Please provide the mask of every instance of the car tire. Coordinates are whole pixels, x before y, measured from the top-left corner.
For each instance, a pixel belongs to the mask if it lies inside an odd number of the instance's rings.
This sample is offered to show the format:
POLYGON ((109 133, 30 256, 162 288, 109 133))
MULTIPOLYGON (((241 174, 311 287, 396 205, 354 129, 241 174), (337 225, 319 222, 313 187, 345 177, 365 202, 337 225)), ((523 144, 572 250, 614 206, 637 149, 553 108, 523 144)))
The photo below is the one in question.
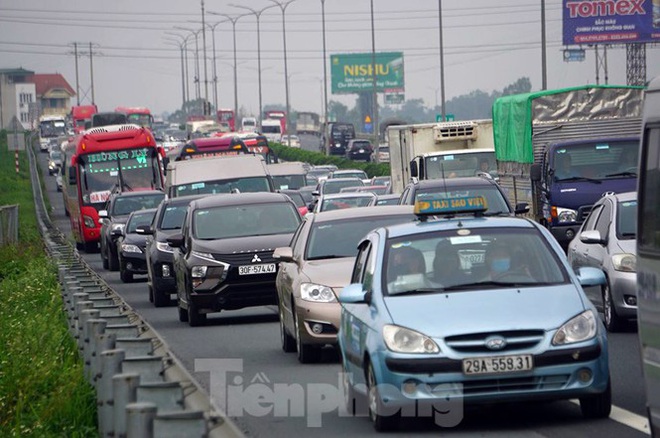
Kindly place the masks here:
POLYGON ((133 280, 133 274, 125 269, 123 268, 121 269, 120 270, 120 279, 125 283, 131 283, 133 280))
POLYGON ((320 347, 303 343, 300 333, 299 318, 294 314, 294 318, 296 337, 296 342, 297 356, 300 363, 307 364, 312 363, 316 363, 320 360, 321 356, 321 351, 320 347))
POLYGON ((86 242, 84 245, 84 249, 86 253, 94 253, 98 252, 98 243, 96 242, 86 242))
POLYGON ((187 309, 185 309, 181 306, 181 302, 177 299, 177 306, 179 321, 182 322, 188 322, 188 314, 187 309))
POLYGON ((148 298, 150 303, 153 303, 154 301, 154 293, 153 288, 152 286, 148 284, 148 298))
POLYGON ((153 301, 155 307, 165 307, 169 304, 170 298, 169 300, 169 295, 165 296, 162 292, 157 289, 153 288, 151 288, 153 301))
POLYGON ((109 270, 112 271, 118 271, 119 269, 119 263, 118 256, 114 256, 111 249, 110 248, 109 244, 106 243, 106 255, 108 259, 109 265, 109 270))
POLYGON ((591 419, 597 419, 608 418, 610 414, 612 405, 611 394, 611 379, 608 378, 608 382, 606 390, 600 394, 586 396, 579 399, 581 411, 584 418, 591 419))
POLYGON ((109 269, 109 262, 107 257, 106 256, 104 251, 101 251, 102 265, 103 268, 107 270, 109 269))
POLYGON ((621 331, 623 329, 624 321, 618 316, 611 292, 609 281, 602 287, 602 297, 603 307, 604 323, 607 331, 613 333, 621 331))
POLYGON ((399 423, 400 412, 394 413, 391 415, 380 415, 385 411, 378 389, 378 384, 375 378, 375 374, 371 363, 369 363, 367 373, 367 386, 368 408, 369 416, 374 425, 375 429, 380 432, 390 431, 396 429, 399 423))
POLYGON ((291 353, 296 351, 296 342, 293 336, 291 336, 285 328, 283 311, 280 307, 279 315, 279 319, 281 342, 282 350, 287 353, 291 353))
POLYGON ((206 314, 200 313, 196 306, 191 302, 189 302, 187 311, 188 315, 188 322, 191 327, 195 327, 203 325, 206 321, 206 314))

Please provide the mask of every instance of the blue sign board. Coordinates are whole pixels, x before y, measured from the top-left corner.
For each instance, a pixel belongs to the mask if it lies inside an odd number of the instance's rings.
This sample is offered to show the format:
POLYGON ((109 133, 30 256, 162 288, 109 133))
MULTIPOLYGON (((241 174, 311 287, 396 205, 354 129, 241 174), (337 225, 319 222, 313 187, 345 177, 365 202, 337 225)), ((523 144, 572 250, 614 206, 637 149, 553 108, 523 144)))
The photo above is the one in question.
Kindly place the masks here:
POLYGON ((660 7, 653 7, 653 1, 649 0, 563 0, 563 45, 619 44, 649 42, 660 42, 660 7))

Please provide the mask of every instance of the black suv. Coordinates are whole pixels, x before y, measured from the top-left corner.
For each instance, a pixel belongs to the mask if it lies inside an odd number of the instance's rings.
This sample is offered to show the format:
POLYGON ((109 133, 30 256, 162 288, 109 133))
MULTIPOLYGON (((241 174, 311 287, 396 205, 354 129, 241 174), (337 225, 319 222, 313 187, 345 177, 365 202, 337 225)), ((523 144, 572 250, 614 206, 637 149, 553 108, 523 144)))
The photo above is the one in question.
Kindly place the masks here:
POLYGON ((197 326, 205 322, 208 313, 247 307, 278 304, 275 284, 277 264, 273 257, 274 248, 289 245, 293 235, 301 222, 301 218, 293 201, 284 194, 263 192, 214 195, 191 201, 180 233, 166 239, 174 249, 174 266, 176 282, 179 319, 183 322, 188 321, 191 326, 197 326))
POLYGON ((203 197, 203 196, 189 196, 166 199, 159 206, 152 224, 137 228, 137 234, 147 235, 146 255, 149 301, 153 303, 155 307, 163 307, 171 303, 170 295, 176 293, 176 285, 173 266, 173 249, 167 242, 167 238, 180 232, 187 208, 191 201, 203 197))
POLYGON ((367 162, 371 161, 371 157, 373 152, 373 148, 371 144, 368 140, 360 139, 353 139, 349 141, 346 150, 346 158, 352 160, 362 160, 367 162))
POLYGON ((119 261, 116 244, 117 238, 121 235, 129 215, 134 211, 142 209, 156 208, 164 198, 165 194, 161 191, 153 190, 145 191, 121 192, 115 192, 110 195, 107 200, 104 209, 99 211, 99 218, 101 222, 100 239, 100 250, 103 266, 106 269, 113 271, 119 270, 119 261))
POLYGON ((526 213, 529 209, 528 203, 521 203, 517 204, 515 210, 510 205, 503 190, 493 179, 485 177, 471 177, 440 179, 420 180, 415 179, 406 186, 400 198, 399 204, 408 205, 414 205, 416 201, 422 200, 426 197, 433 196, 440 194, 448 198, 472 196, 483 196, 487 203, 488 208, 485 215, 510 215, 526 213))
POLYGON ((143 226, 150 224, 153 220, 156 209, 135 210, 130 214, 121 235, 117 240, 117 251, 119 258, 119 264, 120 278, 124 283, 133 282, 133 276, 147 274, 147 270, 145 257, 146 237, 137 233, 137 228, 143 226))

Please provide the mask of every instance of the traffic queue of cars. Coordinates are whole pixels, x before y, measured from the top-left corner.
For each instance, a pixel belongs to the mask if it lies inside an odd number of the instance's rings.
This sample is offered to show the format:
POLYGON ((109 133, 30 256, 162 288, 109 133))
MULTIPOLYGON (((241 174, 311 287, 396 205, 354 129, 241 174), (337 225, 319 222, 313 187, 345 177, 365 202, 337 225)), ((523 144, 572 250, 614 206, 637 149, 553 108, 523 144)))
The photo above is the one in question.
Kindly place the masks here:
POLYGON ((169 164, 166 191, 120 193, 111 195, 99 216, 103 219, 101 253, 105 268, 119 270, 123 282, 146 273, 149 299, 157 308, 176 303, 179 321, 195 326, 204 324, 209 314, 254 306, 278 306, 282 351, 296 353, 301 364, 320 361, 322 348, 336 348, 340 352, 348 411, 353 413, 363 406, 378 431, 397 427, 399 418, 418 406, 437 406, 451 402, 473 404, 578 398, 583 415, 588 418, 607 417, 612 409, 606 333, 631 315, 635 298, 621 291, 631 279, 614 274, 634 272, 634 257, 620 240, 630 239, 633 198, 608 196, 596 205, 577 238, 585 245, 616 245, 623 253, 612 260, 612 272, 604 273, 599 263, 579 256, 577 247, 569 259, 549 232, 532 220, 516 216, 528 211, 526 203, 512 207, 496 182, 487 176, 411 182, 400 195, 368 193, 368 186, 379 187, 388 180, 370 180, 359 170, 316 169, 294 163, 265 165, 254 174, 240 174, 251 166, 237 165, 259 157, 238 155, 179 161, 169 164), (594 304, 584 290, 602 290, 602 302, 594 304), (142 203, 123 210, 121 204, 139 199, 142 203), (342 193, 348 187, 360 187, 367 192, 342 193), (316 174, 316 185, 309 189, 309 174, 316 174), (606 312, 604 325, 599 310, 606 312))

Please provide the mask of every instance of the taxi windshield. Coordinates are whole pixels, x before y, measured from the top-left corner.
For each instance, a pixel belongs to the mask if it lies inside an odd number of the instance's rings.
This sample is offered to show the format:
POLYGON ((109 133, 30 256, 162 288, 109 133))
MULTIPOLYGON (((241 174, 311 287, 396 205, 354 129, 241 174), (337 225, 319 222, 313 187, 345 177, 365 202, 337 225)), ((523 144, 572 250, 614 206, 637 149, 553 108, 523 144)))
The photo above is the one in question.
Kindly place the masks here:
POLYGON ((512 287, 534 287, 567 283, 568 275, 546 240, 536 229, 508 228, 485 228, 472 230, 464 229, 460 236, 455 230, 415 235, 387 240, 383 269, 383 280, 385 295, 393 295, 419 293, 443 293, 450 291, 496 289, 512 287))

